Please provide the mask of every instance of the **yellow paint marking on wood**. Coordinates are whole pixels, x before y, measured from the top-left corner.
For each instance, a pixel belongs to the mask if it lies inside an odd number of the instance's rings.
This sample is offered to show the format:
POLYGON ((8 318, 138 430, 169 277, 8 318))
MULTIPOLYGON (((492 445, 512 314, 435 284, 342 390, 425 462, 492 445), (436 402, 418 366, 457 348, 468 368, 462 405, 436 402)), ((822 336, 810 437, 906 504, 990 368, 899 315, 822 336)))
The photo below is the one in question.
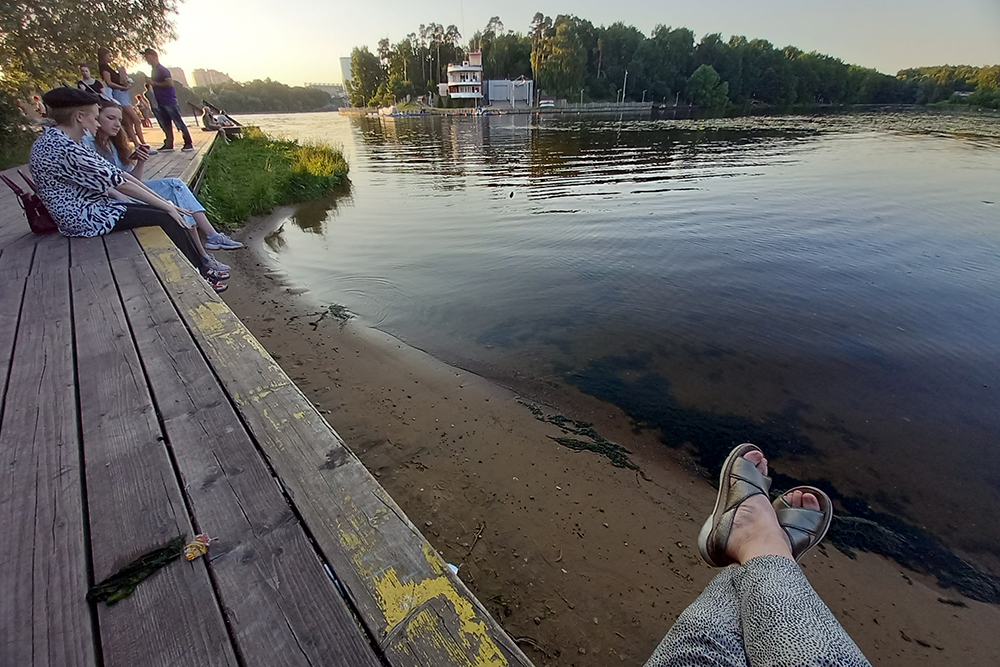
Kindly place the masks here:
POLYGON ((394 567, 372 578, 388 624, 387 633, 391 633, 400 624, 406 622, 406 634, 412 640, 421 639, 430 640, 446 649, 457 665, 467 665, 471 667, 506 667, 508 662, 490 636, 485 623, 478 615, 471 601, 459 592, 445 572, 446 565, 425 540, 423 548, 425 556, 436 575, 417 582, 400 582, 394 567), (451 604, 459 620, 459 633, 458 637, 443 633, 436 619, 436 614, 428 616, 427 609, 414 614, 420 607, 433 599, 443 599, 451 604))
POLYGON ((146 250, 159 250, 172 249, 175 247, 170 239, 162 229, 158 227, 141 227, 134 230, 135 235, 146 250))
POLYGON ((176 283, 182 280, 181 270, 176 261, 176 249, 169 237, 158 227, 135 228, 134 232, 149 257, 154 260, 158 268, 162 280, 167 283, 176 283))
POLYGON ((208 337, 212 337, 225 330, 225 324, 219 316, 230 310, 224 304, 212 301, 208 301, 200 304, 195 308, 189 310, 189 313, 196 328, 208 337))
POLYGON ((371 580, 374 587, 373 595, 383 613, 386 624, 383 636, 387 636, 403 624, 407 637, 416 643, 417 637, 443 647, 454 660, 454 664, 472 667, 508 667, 508 662, 489 634, 487 627, 470 600, 458 590, 446 572, 447 566, 425 539, 422 545, 423 552, 433 575, 418 581, 402 582, 395 567, 383 567, 378 557, 379 525, 395 516, 386 509, 378 510, 371 519, 354 503, 350 495, 345 495, 343 500, 345 508, 352 508, 343 514, 350 526, 341 526, 340 540, 360 576, 371 580), (422 606, 435 598, 447 602, 454 610, 459 623, 457 637, 443 628, 436 620, 436 614, 429 616, 422 606))

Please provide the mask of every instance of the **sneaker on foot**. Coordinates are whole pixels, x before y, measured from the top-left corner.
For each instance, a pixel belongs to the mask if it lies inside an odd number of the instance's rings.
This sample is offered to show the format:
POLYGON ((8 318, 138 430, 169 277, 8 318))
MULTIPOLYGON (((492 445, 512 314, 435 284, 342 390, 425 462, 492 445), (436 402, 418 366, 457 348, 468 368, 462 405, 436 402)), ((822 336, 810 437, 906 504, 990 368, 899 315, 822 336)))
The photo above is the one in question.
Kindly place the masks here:
POLYGON ((194 150, 194 149, 193 145, 189 144, 185 144, 182 148, 182 152, 189 152, 194 150))
POLYGON ((217 271, 224 272, 229 272, 231 268, 229 265, 223 263, 215 258, 212 254, 208 253, 206 256, 206 268, 217 271))
POLYGON ((243 243, 233 240, 224 233, 216 232, 207 237, 204 245, 207 250, 218 250, 223 249, 227 250, 236 249, 243 247, 243 243))
POLYGON ((223 278, 215 272, 209 270, 205 273, 204 277, 211 287, 216 293, 221 293, 227 290, 228 286, 223 278))
POLYGON ((204 261, 204 265, 207 271, 212 276, 222 280, 227 280, 230 276, 230 267, 214 259, 211 255, 207 255, 204 261))
POLYGON ((161 152, 173 152, 174 150, 173 146, 171 145, 165 144, 159 148, 158 151, 161 152))

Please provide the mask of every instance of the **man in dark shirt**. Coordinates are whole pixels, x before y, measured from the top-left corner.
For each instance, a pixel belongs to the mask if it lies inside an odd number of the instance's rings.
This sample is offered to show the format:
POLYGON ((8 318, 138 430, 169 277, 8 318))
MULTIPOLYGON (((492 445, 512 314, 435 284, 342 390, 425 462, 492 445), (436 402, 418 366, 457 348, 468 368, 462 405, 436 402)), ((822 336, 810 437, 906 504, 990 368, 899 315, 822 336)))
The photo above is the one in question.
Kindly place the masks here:
POLYGON ((193 151, 192 139, 180 112, 176 93, 170 71, 159 62, 158 52, 150 48, 143 53, 147 62, 152 68, 150 80, 152 85, 156 104, 153 110, 160 126, 163 130, 165 135, 165 142, 159 151, 172 151, 174 142, 172 122, 182 134, 184 139, 184 145, 181 151, 193 151))

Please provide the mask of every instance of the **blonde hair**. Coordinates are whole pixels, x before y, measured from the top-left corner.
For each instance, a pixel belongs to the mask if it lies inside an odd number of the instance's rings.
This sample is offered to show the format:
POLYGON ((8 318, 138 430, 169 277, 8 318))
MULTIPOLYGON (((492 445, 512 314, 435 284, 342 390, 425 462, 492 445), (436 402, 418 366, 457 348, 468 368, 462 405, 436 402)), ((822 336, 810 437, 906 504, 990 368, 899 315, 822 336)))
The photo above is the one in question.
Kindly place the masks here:
POLYGON ((75 116, 80 110, 90 106, 95 106, 97 103, 93 105, 85 105, 69 107, 50 107, 48 110, 48 119, 52 121, 49 125, 66 125, 71 123, 75 116))

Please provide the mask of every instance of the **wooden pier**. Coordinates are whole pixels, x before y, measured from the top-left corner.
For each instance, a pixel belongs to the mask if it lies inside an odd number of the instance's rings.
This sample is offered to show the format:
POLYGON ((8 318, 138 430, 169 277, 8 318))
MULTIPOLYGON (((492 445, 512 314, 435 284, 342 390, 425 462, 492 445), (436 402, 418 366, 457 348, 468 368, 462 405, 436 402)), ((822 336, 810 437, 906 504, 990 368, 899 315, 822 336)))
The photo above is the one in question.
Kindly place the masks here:
MULTIPOLYGON (((0 513, 3 552, 0 564, 0 650, 3 665, 158 666, 196 665, 291 666, 502 666, 531 664, 279 366, 157 227, 81 240, 31 234, 13 195, 2 185, 0 199, 0 513), (86 602, 87 589, 125 564, 179 536, 205 532, 215 538, 205 559, 175 561, 140 584, 131 596, 112 606, 86 602)), ((215 135, 193 131, 197 152, 153 155, 147 172, 191 179, 215 135)))

